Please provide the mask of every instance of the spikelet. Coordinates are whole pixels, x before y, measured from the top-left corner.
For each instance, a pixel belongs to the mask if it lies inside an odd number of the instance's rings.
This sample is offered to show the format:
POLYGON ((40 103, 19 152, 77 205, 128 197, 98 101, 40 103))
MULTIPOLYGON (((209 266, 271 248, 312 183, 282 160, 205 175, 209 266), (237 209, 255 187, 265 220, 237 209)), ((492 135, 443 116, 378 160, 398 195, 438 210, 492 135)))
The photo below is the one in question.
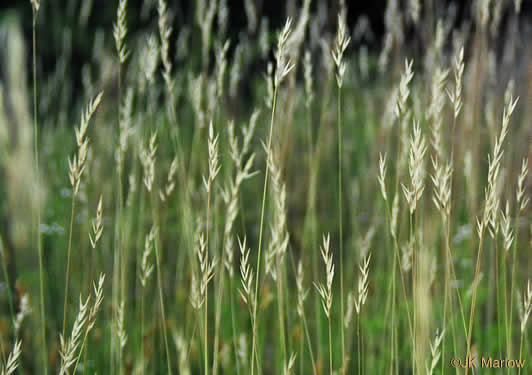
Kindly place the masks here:
POLYGON ((379 154, 379 170, 378 181, 381 189, 381 193, 383 197, 384 200, 387 201, 387 196, 385 180, 386 174, 386 154, 382 155, 383 154, 379 154))
POLYGON ((431 360, 430 368, 427 368, 427 374, 432 375, 434 372, 441 356, 441 352, 440 348, 443 338, 445 331, 446 330, 442 330, 441 333, 437 329, 436 334, 434 340, 431 344, 430 342, 431 355, 432 359, 431 360))
POLYGON ((358 293, 357 298, 354 303, 355 303, 355 307, 357 314, 360 314, 362 307, 366 302, 368 293, 368 288, 369 284, 368 280, 369 274, 369 265, 371 258, 371 253, 363 259, 361 265, 359 265, 360 272, 358 284, 358 293))
POLYGON ((334 276, 334 267, 332 255, 330 251, 330 235, 328 234, 323 236, 323 244, 321 250, 321 254, 325 265, 326 273, 326 284, 319 282, 314 284, 319 293, 322 300, 322 306, 327 317, 329 320, 331 318, 330 313, 331 313, 332 301, 333 296, 332 293, 332 284, 334 276))
POLYGON ((289 243, 289 234, 287 228, 286 188, 285 184, 282 180, 281 171, 273 151, 269 151, 264 144, 265 151, 270 154, 267 159, 272 183, 272 196, 274 203, 274 209, 271 241, 266 252, 266 273, 270 274, 275 281, 277 278, 277 273, 283 262, 289 243))
POLYGON ((159 0, 157 9, 158 13, 158 20, 159 36, 161 44, 160 53, 163 66, 164 70, 163 73, 163 77, 165 81, 168 92, 172 93, 174 89, 175 83, 172 77, 172 63, 171 59, 169 55, 169 51, 170 37, 172 33, 172 27, 168 25, 168 15, 167 4, 165 0, 159 0))
POLYGON ((308 290, 305 290, 303 285, 304 275, 303 266, 301 260, 298 263, 296 278, 297 294, 297 306, 296 310, 299 317, 303 317, 304 311, 304 302, 308 294, 308 290))
POLYGON ((216 258, 210 261, 209 262, 208 252, 206 247, 206 243, 203 234, 199 234, 199 243, 196 249, 196 253, 199 261, 200 269, 199 294, 198 292, 199 299, 195 298, 195 308, 201 307, 205 301, 205 297, 207 292, 207 288, 209 283, 214 275, 214 271, 216 263, 216 258))
POLYGON ((444 165, 436 159, 432 158, 434 173, 431 177, 434 187, 433 202, 446 222, 449 219, 451 206, 450 202, 451 194, 451 179, 453 171, 450 161, 444 165))
POLYGON ((292 375, 293 373, 293 368, 295 364, 296 354, 294 353, 292 353, 287 363, 285 363, 284 368, 284 375, 292 375))
POLYGON ((336 76, 337 84, 340 89, 343 85, 343 82, 346 69, 346 65, 343 60, 343 56, 346 49, 350 42, 350 37, 347 36, 347 28, 345 19, 346 17, 345 10, 338 15, 338 28, 337 32, 336 37, 332 51, 332 55, 335 66, 337 71, 336 76))
POLYGON ((410 181, 410 186, 408 189, 403 183, 402 185, 403 191, 410 208, 410 213, 413 214, 417 207, 417 203, 420 199, 423 193, 425 187, 424 182, 425 169, 424 168, 424 157, 426 150, 425 140, 421 132, 421 129, 418 122, 414 121, 414 125, 413 134, 410 139, 409 167, 410 181))
POLYGON ((506 255, 507 255, 510 249, 514 239, 513 232, 511 228, 510 217, 510 208, 509 203, 507 200, 505 211, 501 211, 501 230, 503 237, 503 247, 505 251, 506 255))
POLYGON ((150 262, 149 258, 153 251, 154 247, 154 243, 156 236, 158 232, 158 228, 155 226, 153 226, 148 234, 145 238, 145 247, 143 252, 141 264, 140 281, 143 288, 145 287, 148 280, 154 270, 154 265, 150 262))
POLYGON ((74 158, 68 160, 69 166, 69 175, 71 184, 75 195, 78 193, 82 175, 84 171, 88 152, 88 139, 86 136, 88 125, 91 118, 100 104, 103 93, 103 91, 94 98, 94 99, 90 101, 85 111, 81 116, 81 121, 79 127, 75 129, 76 140, 78 148, 78 153, 72 157, 74 158))
POLYGON ((127 335, 125 331, 125 320, 124 316, 125 312, 125 302, 121 301, 120 305, 117 307, 116 314, 116 327, 115 327, 118 340, 119 348, 120 352, 122 352, 127 342, 127 335))
POLYGON ((529 279, 527 284, 527 288, 524 294, 523 305, 523 307, 521 317, 521 332, 524 332, 526 327, 527 322, 531 312, 532 312, 532 284, 529 279))
POLYGON ((73 326, 70 338, 66 339, 60 334, 60 354, 61 358, 60 375, 69 374, 69 370, 76 361, 78 349, 81 342, 82 334, 84 332, 84 328, 87 322, 89 307, 90 296, 89 295, 84 303, 80 295, 79 307, 79 311, 73 326))
POLYGON ((277 48, 275 52, 276 67, 275 72, 274 84, 277 89, 288 74, 294 67, 294 64, 290 60, 287 55, 286 46, 287 48, 287 42, 290 36, 291 30, 291 26, 292 20, 288 18, 283 29, 279 34, 277 48))
POLYGON ((4 368, 3 366, 2 369, 1 374, 4 375, 9 375, 13 374, 16 370, 19 364, 20 356, 22 352, 21 349, 21 341, 20 340, 16 341, 12 351, 11 352, 8 357, 4 368))
POLYGON ((167 178, 167 182, 164 188, 159 190, 159 194, 161 201, 165 202, 170 196, 174 190, 175 188, 175 181, 174 181, 178 166, 177 156, 175 156, 170 166, 167 178))
POLYGON ((87 334, 92 330, 94 326, 96 321, 96 317, 101 307, 103 300, 103 286, 105 279, 105 274, 101 273, 100 274, 97 285, 93 282, 94 299, 94 303, 89 312, 87 327, 87 334))
POLYGON ((254 302, 253 294, 254 294, 252 286, 253 282, 254 274, 249 263, 249 259, 250 249, 246 245, 246 236, 243 241, 238 240, 239 244, 241 257, 240 260, 240 268, 242 289, 239 289, 240 295, 251 311, 254 309, 252 305, 254 302))
POLYGON ((518 99, 514 100, 511 97, 506 104, 504 109, 501 132, 495 143, 493 153, 488 156, 489 167, 488 170, 488 185, 485 189, 485 206, 482 218, 477 220, 477 231, 480 238, 483 234, 485 229, 489 225, 490 233, 493 237, 497 229, 497 223, 496 218, 498 210, 499 204, 497 193, 497 184, 500 167, 500 162, 503 154, 503 150, 502 146, 508 132, 509 126, 509 121, 517 103, 518 99))
POLYGON ((155 177, 155 170, 156 154, 158 146, 157 145, 157 130, 151 134, 147 149, 141 144, 140 154, 140 160, 144 170, 144 174, 143 181, 146 188, 151 193, 155 177))
POLYGON ((224 265, 232 279, 234 274, 233 265, 233 239, 231 235, 232 229, 239 210, 239 193, 241 184, 246 180, 252 177, 255 173, 251 171, 254 159, 253 153, 244 164, 244 158, 249 150, 251 139, 255 130, 257 121, 260 111, 256 110, 252 115, 248 126, 243 128, 243 140, 242 147, 240 147, 238 140, 234 133, 234 122, 231 121, 229 125, 229 131, 230 155, 235 165, 236 173, 233 181, 223 192, 222 196, 227 207, 226 218, 224 229, 224 236, 225 240, 224 247, 224 265))
POLYGON ((218 135, 214 135, 213 125, 212 120, 209 125, 208 151, 209 163, 209 172, 207 178, 203 177, 203 181, 206 192, 211 193, 212 185, 221 168, 219 164, 218 141, 218 135))
POLYGON ((115 41, 115 45, 116 51, 118 55, 120 64, 124 63, 129 55, 129 51, 127 49, 125 45, 125 38, 127 34, 127 27, 126 23, 127 11, 127 0, 119 0, 119 4, 117 10, 117 20, 113 27, 113 36, 115 41))
POLYGON ((103 207, 102 196, 100 195, 99 201, 97 206, 97 210, 96 217, 92 222, 92 234, 89 234, 89 238, 93 249, 96 248, 97 243, 99 240, 103 232, 103 226, 102 222, 103 214, 103 207))
POLYGON ((414 75, 412 68, 413 60, 405 60, 405 70, 401 76, 395 109, 395 114, 398 119, 407 117, 408 111, 407 106, 407 102, 410 95, 410 90, 409 85, 414 75))
POLYGON ((441 144, 441 129, 443 118, 441 114, 445 103, 445 97, 444 92, 448 74, 448 70, 442 70, 439 66, 435 71, 431 89, 431 100, 428 111, 429 118, 431 122, 432 136, 432 144, 437 157, 441 161, 443 157, 443 152, 441 144))
POLYGON ((465 65, 464 64, 464 47, 462 46, 459 51, 457 56, 454 57, 454 62, 453 69, 455 81, 455 85, 454 92, 449 90, 447 91, 450 101, 453 106, 453 112, 455 120, 458 116, 462 107, 462 79, 465 65))
POLYGON ((529 198, 525 194, 525 189, 524 185, 528 174, 528 159, 524 158, 522 162, 522 166, 521 171, 518 178, 518 184, 516 194, 516 203, 521 214, 529 203, 529 198))

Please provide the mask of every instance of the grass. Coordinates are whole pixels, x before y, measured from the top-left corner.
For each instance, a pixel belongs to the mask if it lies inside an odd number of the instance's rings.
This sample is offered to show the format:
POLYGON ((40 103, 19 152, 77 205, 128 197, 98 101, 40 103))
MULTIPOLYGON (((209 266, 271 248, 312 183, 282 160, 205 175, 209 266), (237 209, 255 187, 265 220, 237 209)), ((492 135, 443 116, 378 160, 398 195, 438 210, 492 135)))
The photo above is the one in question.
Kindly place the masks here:
MULTIPOLYGON (((411 2, 409 11, 401 16, 389 1, 382 44, 371 41, 365 21, 349 24, 342 6, 335 22, 324 22, 307 1, 282 25, 258 25, 260 10, 246 0, 249 28, 237 36, 229 31, 232 9, 197 0, 184 18, 175 17, 177 9, 162 0, 143 13, 153 21, 131 26, 136 8, 122 0, 118 1, 115 25, 102 31, 104 38, 85 68, 81 88, 72 89, 76 77, 45 73, 40 64, 40 35, 51 5, 32 1, 32 46, 24 47, 22 38, 9 38, 10 56, 1 56, 0 117, 0 174, 2 178, 1 274, 6 288, 0 288, 0 372, 27 374, 41 372, 133 374, 391 374, 466 374, 472 370, 451 367, 450 359, 472 356, 526 360, 530 357, 529 317, 532 310, 532 289, 529 282, 531 236, 529 159, 530 114, 526 107, 531 79, 520 67, 527 58, 516 53, 500 56, 501 40, 508 50, 526 35, 517 2, 485 7, 482 1, 469 17, 471 30, 450 19, 438 3, 431 7, 411 2), (33 60, 27 65, 21 52, 31 48, 33 60)), ((528 373, 525 368, 504 369, 504 373, 528 373)), ((5 23, 10 35, 17 35, 17 28, 5 23)))

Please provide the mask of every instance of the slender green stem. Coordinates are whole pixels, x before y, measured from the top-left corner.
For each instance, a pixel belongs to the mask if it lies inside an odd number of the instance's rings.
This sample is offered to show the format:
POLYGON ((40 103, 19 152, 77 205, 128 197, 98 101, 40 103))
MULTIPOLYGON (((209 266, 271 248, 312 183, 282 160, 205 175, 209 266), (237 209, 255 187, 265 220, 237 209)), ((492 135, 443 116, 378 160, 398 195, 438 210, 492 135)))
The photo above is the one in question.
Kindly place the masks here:
MULTIPOLYGON (((503 256, 502 268, 503 276, 503 293, 504 315, 505 330, 506 346, 506 354, 510 359, 510 337, 508 317, 508 311, 507 288, 507 273, 506 269, 507 261, 507 253, 505 252, 503 256)), ((509 374, 509 368, 508 371, 509 374)))
POLYGON ((230 278, 230 291, 231 313, 231 321, 233 336, 233 348, 235 355, 235 360, 237 371, 237 375, 240 375, 240 366, 239 359, 237 353, 237 336, 235 324, 235 314, 234 303, 233 282, 233 278, 230 278))
MULTIPOLYGON (((520 344, 519 357, 519 362, 521 362, 522 355, 523 341, 523 331, 521 334, 520 344)), ((522 374, 521 373, 521 367, 523 366, 519 366, 518 375, 522 374)))
POLYGON ((357 320, 357 331, 358 349, 357 347, 358 353, 358 374, 361 375, 362 371, 361 360, 362 362, 362 351, 361 347, 362 347, 360 331, 360 315, 359 313, 357 320))
POLYGON ((332 353, 332 339, 331 320, 329 316, 328 321, 329 339, 329 359, 330 375, 333 375, 332 353))
POLYGON ((396 299, 396 271, 397 265, 396 260, 392 259, 392 299, 391 327, 390 350, 391 353, 390 358, 390 374, 393 374, 394 363, 395 359, 394 357, 395 353, 394 348, 394 341, 396 333, 396 319, 395 315, 396 299))
POLYGON ((308 346, 308 348, 311 358, 313 371, 314 375, 317 375, 316 361, 315 360, 314 354, 312 348, 309 332, 305 315, 303 312, 303 316, 302 318, 304 326, 305 333, 308 346))
MULTIPOLYGON (((208 375, 208 287, 205 288, 204 307, 204 347, 205 345, 204 352, 204 363, 205 375, 208 375)), ((206 229, 206 255, 208 258, 209 246, 209 233, 210 215, 211 197, 211 193, 210 188, 207 195, 207 206, 206 229)), ((204 272, 208 272, 208 265, 206 271, 204 272)))
POLYGON ((36 29, 37 13, 33 9, 32 39, 33 49, 33 110, 35 159, 35 163, 37 183, 37 224, 36 228, 37 234, 37 244, 39 261, 40 297, 40 306, 41 330, 43 354, 43 363, 45 375, 48 375, 47 352, 46 327, 46 318, 44 296, 44 273, 41 236, 40 231, 41 215, 40 186, 39 150, 38 143, 38 127, 37 104, 37 79, 36 64, 36 29))
MULTIPOLYGON (((162 288, 162 284, 161 267, 159 249, 160 245, 159 232, 157 232, 155 243, 156 267, 159 296, 161 313, 162 322, 163 336, 165 346, 167 365, 168 374, 172 374, 168 341, 166 325, 166 319, 163 296, 162 288)), ((152 206, 152 212, 153 220, 157 228, 159 228, 158 221, 157 211, 155 206, 157 201, 158 200, 153 189, 151 194, 152 206)))
POLYGON ((343 270, 343 216, 342 209, 343 205, 342 198, 342 139, 341 94, 342 91, 340 86, 338 86, 338 107, 337 111, 338 121, 338 197, 339 235, 340 265, 340 312, 341 316, 340 321, 342 349, 342 362, 344 367, 346 358, 345 347, 344 322, 344 293, 343 270))
POLYGON ((285 333, 284 317, 283 290, 283 285, 282 280, 283 276, 283 272, 280 261, 278 259, 277 270, 278 268, 277 275, 277 290, 278 308, 279 330, 283 359, 280 364, 286 363, 287 359, 287 355, 285 333))
POLYGON ((144 355, 144 337, 145 333, 144 332, 145 328, 144 321, 144 308, 145 300, 144 302, 145 297, 144 288, 142 288, 141 293, 141 327, 140 348, 141 370, 141 374, 144 375, 146 366, 144 355))
MULTIPOLYGON (((484 230, 481 230, 480 237, 476 263, 475 274, 473 282, 473 287, 472 300, 471 304, 469 325, 467 339, 467 357, 469 358, 470 355, 473 324, 475 312, 477 294, 480 275, 481 263, 483 248, 483 244, 484 230)), ((469 369, 467 366, 465 373, 467 375, 469 369)))
POLYGON ((519 226, 516 222, 519 220, 519 216, 520 212, 519 207, 516 207, 516 214, 515 235, 512 252, 512 267, 511 276, 510 295, 509 299, 510 303, 510 310, 508 320, 509 318, 509 348, 508 357, 511 358, 513 350, 512 349, 513 322, 513 303, 511 303, 512 299, 514 295, 514 290, 516 271, 516 256, 518 244, 519 226))
MULTIPOLYGON (((265 174, 261 213, 258 250, 257 267, 255 285, 255 293, 253 307, 253 321, 256 322, 257 320, 258 288, 260 275, 261 253, 264 222, 266 197, 267 193, 269 169, 268 166, 270 162, 271 147, 274 123, 277 101, 278 86, 275 86, 272 106, 272 110, 267 148, 267 158, 265 174)), ((256 325, 254 322, 254 329, 252 341, 253 343, 252 356, 251 371, 251 375, 254 375, 254 361, 257 339, 256 325)))
POLYGON ((11 322, 14 326, 15 318, 14 300, 12 292, 12 286, 9 279, 9 275, 7 267, 7 263, 5 257, 5 249, 2 237, 0 233, 0 251, 2 259, 2 269, 5 280, 8 298, 8 301, 11 318, 11 322))
POLYGON ((75 208, 76 196, 75 189, 72 196, 71 211, 71 216, 70 225, 68 246, 67 255, 67 260, 66 275, 65 286, 64 307, 63 311, 64 311, 63 323, 62 332, 63 337, 65 337, 66 329, 67 307, 69 284, 70 267, 71 259, 72 236, 74 220, 75 208))

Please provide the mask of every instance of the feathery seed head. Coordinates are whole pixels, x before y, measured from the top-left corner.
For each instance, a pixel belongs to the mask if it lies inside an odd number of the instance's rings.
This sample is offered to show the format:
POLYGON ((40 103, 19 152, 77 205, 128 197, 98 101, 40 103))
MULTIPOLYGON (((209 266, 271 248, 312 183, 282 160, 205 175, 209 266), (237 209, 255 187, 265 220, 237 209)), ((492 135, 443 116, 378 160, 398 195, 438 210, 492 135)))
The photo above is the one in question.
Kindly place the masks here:
POLYGON ((343 87, 343 81, 346 69, 346 65, 343 60, 343 56, 346 49, 350 42, 350 38, 347 34, 347 29, 345 17, 345 8, 344 10, 338 14, 338 28, 335 40, 332 51, 333 60, 337 70, 336 77, 338 87, 343 87))
POLYGON ((291 18, 288 18, 283 29, 279 34, 277 48, 275 52, 276 67, 275 72, 275 77, 274 82, 275 88, 278 88, 284 79, 288 74, 294 67, 294 65, 288 57, 286 49, 288 40, 290 36, 291 30, 291 24, 292 22, 291 18))
POLYGON ((124 42, 127 34, 127 27, 126 23, 127 11, 127 0, 119 0, 119 4, 117 10, 117 20, 113 28, 113 38, 114 36, 116 50, 118 55, 120 64, 124 63, 129 55, 129 52, 126 47, 124 42))
POLYGON ((100 273, 97 286, 93 281, 93 286, 94 294, 95 298, 94 303, 89 312, 87 327, 87 332, 89 332, 94 326, 96 320, 96 316, 100 308, 103 301, 103 286, 105 279, 105 274, 100 273))
POLYGON ((436 367, 441 356, 441 353, 440 348, 443 338, 445 332, 445 328, 440 334, 438 329, 436 333, 434 340, 430 345, 431 353, 432 358, 430 368, 427 369, 427 373, 431 375, 433 374, 436 367))
POLYGON ((70 338, 66 339, 60 334, 60 351, 61 360, 60 375, 69 374, 69 370, 76 361, 78 349, 81 342, 82 335, 88 317, 90 296, 90 294, 84 303, 80 295, 79 306, 79 311, 73 326, 70 338))
POLYGON ((524 185, 528 174, 528 158, 524 158, 522 162, 522 166, 521 171, 518 178, 518 185, 516 195, 517 206, 518 206, 520 212, 524 211, 529 202, 529 198, 525 194, 525 189, 524 185))
POLYGON ((357 314, 360 314, 361 308, 365 304, 367 299, 369 282, 368 283, 369 269, 369 265, 371 258, 371 253, 363 259, 361 265, 359 265, 360 272, 358 283, 358 297, 355 301, 355 307, 357 314))
POLYGON ((97 208, 97 212, 96 217, 97 218, 93 219, 92 224, 93 234, 89 234, 90 241, 93 248, 94 249, 103 232, 103 230, 102 219, 103 215, 102 196, 100 196, 97 208))
POLYGON ((379 172, 378 179, 380 186, 382 195, 384 200, 387 201, 387 196, 385 180, 387 167, 386 166, 386 154, 382 155, 383 154, 379 154, 379 172))
POLYGON ((410 93, 409 85, 414 75, 412 68, 413 60, 408 61, 408 58, 405 62, 405 69, 401 77, 399 87, 399 92, 397 97, 397 101, 395 109, 395 116, 399 119, 406 115, 408 111, 407 108, 407 103, 410 93))
POLYGON ((14 373, 17 368, 19 364, 20 357, 22 352, 21 349, 21 341, 17 340, 14 345, 13 349, 9 355, 6 362, 5 367, 2 368, 1 374, 4 375, 10 375, 14 373))
POLYGON ((296 310, 299 317, 303 317, 304 311, 304 302, 308 294, 308 290, 305 290, 303 285, 304 275, 303 266, 301 260, 298 263, 296 278, 297 294, 297 306, 296 310))
POLYGON ((74 191, 74 196, 78 193, 82 175, 84 170, 88 151, 88 140, 86 137, 86 130, 87 132, 89 122, 91 118, 100 104, 103 93, 101 91, 94 99, 90 101, 84 113, 82 112, 80 125, 75 130, 76 139, 78 147, 78 153, 72 157, 74 158, 68 160, 69 168, 69 178, 74 191))
POLYGON ((207 193, 211 192, 213 182, 220 170, 218 148, 218 135, 214 136, 213 124, 212 119, 209 124, 208 154, 209 158, 209 173, 207 178, 204 177, 203 180, 204 186, 207 193))
POLYGON ((454 57, 454 64, 453 68, 455 80, 455 85, 454 92, 449 90, 447 92, 449 98, 453 106, 454 119, 456 120, 459 114, 462 107, 462 100, 461 96, 462 92, 462 79, 465 65, 464 64, 464 47, 462 46, 459 51, 457 56, 454 57))
POLYGON ((148 143, 148 147, 146 149, 142 144, 140 151, 140 160, 144 170, 144 176, 143 181, 146 188, 149 192, 151 192, 155 178, 155 170, 156 154, 158 146, 157 145, 157 131, 154 131, 152 134, 148 143))
POLYGON ((511 228, 510 217, 510 208, 509 203, 507 200, 505 211, 501 211, 501 230, 503 237, 503 245, 506 255, 508 254, 514 239, 513 232, 511 228))
POLYGON ((254 294, 252 286, 253 282, 254 274, 249 263, 249 259, 250 249, 246 245, 246 238, 245 236, 242 242, 239 237, 238 239, 240 250, 240 268, 242 289, 239 290, 241 296, 244 301, 248 306, 251 310, 253 308, 252 304, 254 303, 254 294))
POLYGON ((418 122, 414 120, 414 125, 413 134, 410 139, 409 168, 409 172, 411 181, 410 183, 412 187, 408 188, 403 184, 402 186, 405 196, 410 208, 410 213, 413 214, 417 207, 417 203, 420 199, 424 190, 424 180, 425 174, 424 161, 424 157, 426 150, 425 140, 421 132, 421 129, 418 122))
POLYGON ((202 306, 205 301, 207 290, 208 285, 214 275, 214 270, 217 262, 215 258, 209 261, 208 251, 203 233, 199 234, 199 243, 196 252, 198 257, 200 268, 199 298, 199 306, 202 306))
POLYGON ((143 252, 141 264, 140 281, 143 288, 146 286, 147 281, 151 275, 154 270, 154 264, 150 263, 149 258, 154 248, 155 237, 159 229, 155 226, 153 226, 150 231, 150 232, 145 238, 145 247, 143 252))
POLYGON ((434 171, 434 175, 430 176, 434 185, 434 190, 433 201, 436 207, 440 212, 446 221, 450 215, 451 182, 452 172, 453 174, 452 166, 450 162, 444 165, 439 162, 438 159, 432 158, 432 162, 434 171))
POLYGON ((322 306, 326 315, 329 320, 332 304, 332 284, 334 276, 334 267, 332 255, 330 251, 330 235, 328 234, 323 236, 323 244, 321 250, 321 254, 325 265, 326 271, 326 283, 325 285, 320 282, 314 284, 316 288, 319 293, 322 300, 322 306))

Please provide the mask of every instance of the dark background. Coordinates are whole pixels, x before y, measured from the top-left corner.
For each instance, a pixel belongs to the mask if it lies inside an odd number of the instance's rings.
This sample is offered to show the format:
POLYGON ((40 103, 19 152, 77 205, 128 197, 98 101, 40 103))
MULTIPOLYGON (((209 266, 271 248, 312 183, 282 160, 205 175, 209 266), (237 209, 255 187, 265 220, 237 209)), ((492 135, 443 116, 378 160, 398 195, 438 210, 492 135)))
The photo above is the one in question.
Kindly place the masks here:
MULTIPOLYGON (((41 0, 41 7, 38 18, 37 52, 39 73, 46 75, 54 71, 58 56, 62 56, 67 49, 72 77, 80 77, 81 65, 91 61, 96 31, 105 31, 105 42, 108 47, 113 48, 112 29, 116 16, 117 0, 41 0), (86 4, 92 4, 88 17, 83 21, 81 15, 86 4), (65 30, 70 30, 70 35, 65 39, 65 30)), ((384 19, 387 0, 353 1, 347 0, 348 12, 348 23, 352 29, 360 16, 366 16, 369 20, 373 36, 371 40, 366 41, 371 51, 380 51, 385 30, 384 19)), ((4 19, 13 17, 18 18, 22 25, 29 56, 31 51, 32 11, 30 0, 1 0, 0 11, 0 27, 4 19)), ((157 31, 157 21, 156 0, 152 0, 156 6, 143 19, 140 15, 145 0, 128 0, 128 39, 147 30, 157 31)), ((185 1, 167 0, 172 19, 173 33, 171 37, 175 40, 183 24, 195 24, 194 1, 185 1)), ((274 0, 257 0, 259 17, 268 17, 270 30, 278 30, 286 20, 286 1, 274 0)), ((229 13, 228 38, 237 42, 239 33, 247 27, 247 21, 243 0, 228 0, 229 13)), ((472 18, 473 1, 432 0, 438 8, 436 12, 442 13, 448 11, 450 3, 454 3, 455 23, 459 24, 472 18)), ((310 13, 315 14, 326 5, 329 9, 330 27, 333 33, 336 26, 336 17, 338 6, 338 0, 312 0, 310 13)), ((521 17, 527 25, 531 23, 532 15, 532 1, 522 0, 521 17)), ((513 0, 507 0, 508 5, 513 11, 513 0)), ((509 13, 514 12, 506 12, 502 22, 503 26, 509 13)), ((299 0, 295 2, 299 7, 303 0, 299 0)), ((406 5, 406 0, 398 0, 406 5)))

